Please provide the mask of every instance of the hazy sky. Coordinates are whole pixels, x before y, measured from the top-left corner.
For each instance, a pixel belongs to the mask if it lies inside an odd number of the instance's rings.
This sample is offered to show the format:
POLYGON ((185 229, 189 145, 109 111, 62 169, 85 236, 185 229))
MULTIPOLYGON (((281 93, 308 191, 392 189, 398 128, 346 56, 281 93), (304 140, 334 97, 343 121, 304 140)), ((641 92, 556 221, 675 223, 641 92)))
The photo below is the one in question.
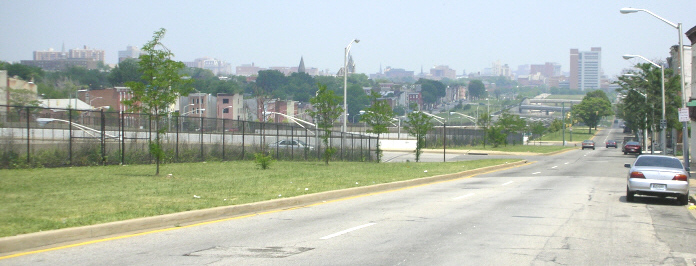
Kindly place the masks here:
MULTIPOLYGON (((297 66, 302 56, 306 66, 336 72, 343 64, 344 49, 354 37, 361 40, 351 48, 358 72, 370 74, 388 66, 419 72, 423 68, 426 73, 434 65, 448 65, 460 74, 481 71, 496 61, 509 65, 514 72, 519 65, 552 62, 561 63, 563 72, 569 72, 569 50, 574 47, 587 52, 592 47, 602 47, 602 68, 610 78, 636 63, 641 63, 640 59, 627 61, 620 57, 625 54, 638 54, 653 60, 660 60, 669 56, 669 47, 678 43, 678 30, 646 13, 620 14, 619 8, 630 7, 647 9, 675 23, 683 23, 684 32, 696 25, 696 1, 692 0, 610 0, 594 0, 574 1, 559 0, 415 1, 301 1, 264 0, 244 1, 47 1, 0 0, 0 60, 13 62, 32 59, 32 51, 60 50, 64 42, 66 49, 84 47, 106 50, 106 63, 117 63, 118 50, 124 50, 129 45, 142 47, 160 27, 168 30, 163 42, 176 54, 176 61, 190 61, 205 56, 224 60, 234 66, 254 63, 259 67, 297 66)), ((690 45, 690 41, 685 38, 684 43, 690 45)))

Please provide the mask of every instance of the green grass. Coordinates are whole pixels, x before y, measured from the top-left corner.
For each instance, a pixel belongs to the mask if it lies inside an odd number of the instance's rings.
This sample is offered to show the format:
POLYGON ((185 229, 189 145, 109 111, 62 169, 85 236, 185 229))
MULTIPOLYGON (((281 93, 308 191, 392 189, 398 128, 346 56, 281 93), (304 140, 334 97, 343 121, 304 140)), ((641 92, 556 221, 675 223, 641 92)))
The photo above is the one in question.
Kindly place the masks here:
POLYGON ((539 153, 544 154, 573 148, 571 147, 567 147, 552 145, 547 145, 543 146, 539 145, 513 145, 509 144, 506 146, 503 145, 495 148, 489 144, 484 147, 482 145, 453 148, 449 148, 447 149, 468 150, 485 150, 490 151, 513 152, 520 152, 539 153))
MULTIPOLYGON (((581 142, 584 140, 591 139, 596 132, 594 129, 588 135, 588 127, 584 127, 574 126, 572 133, 572 142, 581 142)), ((556 132, 544 135, 541 139, 541 141, 563 141, 563 130, 561 130, 556 132)), ((565 141, 571 141, 571 134, 570 130, 566 127, 565 134, 565 141)))
POLYGON ((7 170, 0 170, 0 237, 62 228, 88 225, 207 208, 248 203, 353 187, 398 181, 463 171, 517 160, 488 160, 440 163, 380 163, 332 162, 327 166, 322 162, 297 162, 277 161, 268 170, 261 170, 251 161, 167 164, 161 166, 161 176, 154 176, 154 165, 140 165, 7 170))

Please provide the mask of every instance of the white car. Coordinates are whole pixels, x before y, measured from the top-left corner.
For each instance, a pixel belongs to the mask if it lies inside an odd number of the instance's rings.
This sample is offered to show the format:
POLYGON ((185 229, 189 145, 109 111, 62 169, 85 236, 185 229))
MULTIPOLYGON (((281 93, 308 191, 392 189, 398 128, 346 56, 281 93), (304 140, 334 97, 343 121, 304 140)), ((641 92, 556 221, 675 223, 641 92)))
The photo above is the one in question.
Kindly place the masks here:
POLYGON ((300 150, 305 149, 314 150, 314 147, 306 144, 304 141, 296 139, 294 140, 288 139, 286 140, 281 140, 274 143, 269 144, 268 147, 271 149, 295 149, 300 150))
POLYGON ((626 198, 628 202, 633 202, 635 194, 665 197, 666 196, 676 197, 681 205, 688 205, 689 187, 689 167, 685 168, 679 159, 670 156, 658 155, 639 155, 633 164, 625 164, 625 168, 629 168, 627 179, 627 189, 626 198))

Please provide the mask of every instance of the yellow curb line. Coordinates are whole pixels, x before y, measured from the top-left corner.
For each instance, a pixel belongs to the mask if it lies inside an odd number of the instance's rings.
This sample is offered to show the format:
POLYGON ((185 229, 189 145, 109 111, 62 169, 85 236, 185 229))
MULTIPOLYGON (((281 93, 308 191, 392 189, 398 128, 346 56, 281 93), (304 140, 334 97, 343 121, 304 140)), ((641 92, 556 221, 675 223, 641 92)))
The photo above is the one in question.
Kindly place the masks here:
MULTIPOLYGON (((0 257, 1 260, 40 253, 87 245, 115 240, 128 238, 156 233, 169 231, 228 221, 246 218, 256 216, 309 207, 363 197, 387 193, 435 184, 471 178, 471 177, 528 165, 536 162, 530 162, 524 160, 513 163, 509 167, 505 167, 482 172, 477 171, 486 168, 468 170, 463 172, 429 177, 432 178, 442 177, 474 171, 474 173, 466 176, 456 178, 437 181, 387 190, 369 193, 360 194, 353 196, 344 197, 332 200, 324 201, 306 205, 279 209, 226 218, 203 222, 187 225, 154 230, 145 232, 131 234, 88 241, 56 247, 18 253, 0 257)), ((493 168, 498 166, 489 166, 493 168)), ((420 179, 427 179, 427 177, 420 179)))

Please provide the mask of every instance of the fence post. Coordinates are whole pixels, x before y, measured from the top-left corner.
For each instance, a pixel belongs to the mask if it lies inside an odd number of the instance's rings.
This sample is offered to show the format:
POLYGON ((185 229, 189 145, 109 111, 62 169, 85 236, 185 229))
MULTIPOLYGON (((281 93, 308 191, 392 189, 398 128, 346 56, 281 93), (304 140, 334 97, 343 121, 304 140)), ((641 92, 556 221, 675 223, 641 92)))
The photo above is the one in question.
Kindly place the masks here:
POLYGON ((443 162, 446 162, 446 141, 447 143, 446 134, 446 123, 443 123, 443 162))
POLYGON ((179 139, 180 127, 182 127, 180 116, 181 115, 177 115, 176 118, 176 134, 175 153, 175 161, 178 162, 179 162, 179 139))
POLYGON ((200 153, 201 161, 204 161, 204 157, 203 136, 203 128, 204 118, 202 115, 200 118, 200 124, 199 128, 200 134, 200 153))
POLYGON ((340 135, 341 147, 341 151, 340 160, 343 160, 344 146, 344 132, 341 132, 340 135))
POLYGON ((26 107, 26 116, 27 122, 26 120, 27 128, 27 162, 29 165, 31 161, 30 154, 31 153, 30 144, 30 107, 26 107))
POLYGON ((102 165, 104 165, 106 164, 105 145, 105 120, 104 109, 102 108, 100 109, 101 127, 101 151, 102 165))
POLYGON ((225 133, 226 129, 225 124, 225 120, 223 117, 222 122, 222 160, 225 161, 225 133))
POLYGON ((68 115, 69 123, 68 128, 69 126, 69 165, 72 165, 72 109, 68 109, 68 115))
POLYGON ((243 121, 238 121, 238 123, 241 122, 242 124, 242 148, 241 159, 244 160, 245 158, 245 124, 247 124, 243 121))
POLYGON ((121 164, 124 165, 125 163, 125 119, 124 112, 122 111, 120 111, 120 117, 121 143, 121 164))

